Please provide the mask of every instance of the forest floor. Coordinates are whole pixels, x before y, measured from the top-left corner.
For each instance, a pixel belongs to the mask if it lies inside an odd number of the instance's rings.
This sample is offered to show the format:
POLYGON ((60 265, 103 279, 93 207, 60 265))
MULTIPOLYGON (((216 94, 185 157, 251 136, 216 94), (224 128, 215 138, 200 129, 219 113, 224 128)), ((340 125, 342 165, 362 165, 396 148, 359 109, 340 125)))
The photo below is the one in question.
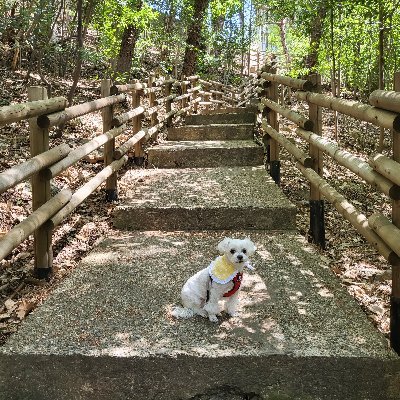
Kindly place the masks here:
MULTIPOLYGON (((4 343, 8 336, 17 331, 19 325, 32 310, 43 302, 52 290, 77 266, 79 262, 105 236, 112 234, 111 214, 116 204, 105 203, 103 190, 99 189, 53 232, 54 251, 54 273, 48 283, 32 277, 33 265, 32 237, 25 241, 6 258, 0 262, 0 344, 4 343)), ((391 289, 391 272, 389 266, 381 256, 356 233, 355 229, 341 217, 329 203, 325 203, 326 217, 326 251, 318 250, 352 296, 356 299, 379 330, 387 335, 389 328, 389 311, 388 307, 391 289)), ((386 198, 361 182, 357 177, 327 158, 324 176, 363 213, 367 216, 378 210, 386 214, 390 214, 390 203, 386 198)), ((302 235, 308 237, 308 185, 287 154, 282 150, 281 186, 285 194, 298 208, 297 228, 302 235)), ((10 124, 0 129, 0 172, 29 158, 29 132, 27 122, 10 124)), ((374 152, 379 136, 378 129, 343 116, 339 122, 339 143, 346 149, 365 158, 374 152)), ((29 182, 23 182, 0 196, 0 237, 16 224, 23 220, 31 211, 31 191, 29 182)), ((93 113, 66 124, 62 132, 51 131, 51 147, 66 141, 72 148, 101 133, 102 125, 100 113, 93 113)), ((27 86, 40 84, 40 77, 33 75, 26 83, 23 73, 0 70, 0 78, 3 84, 0 90, 0 106, 27 101, 27 86)), ((52 183, 52 191, 58 191, 67 186, 74 190, 102 169, 102 163, 94 156, 80 162, 55 178, 52 183)), ((99 96, 99 81, 81 80, 78 87, 74 104, 91 100, 99 96)), ((67 96, 70 82, 56 78, 46 77, 52 86, 52 96, 67 96)), ((334 139, 334 121, 331 112, 323 115, 324 123, 324 137, 334 139)), ((294 126, 282 120, 281 131, 298 141, 293 132, 294 126)), ((293 107, 305 112, 300 105, 294 103, 293 107)), ((384 143, 387 150, 390 144, 388 140, 384 143)), ((125 168, 139 168, 128 164, 125 168)), ((124 191, 125 187, 119 187, 120 193, 124 191)), ((127 139, 123 135, 119 140, 127 139)))

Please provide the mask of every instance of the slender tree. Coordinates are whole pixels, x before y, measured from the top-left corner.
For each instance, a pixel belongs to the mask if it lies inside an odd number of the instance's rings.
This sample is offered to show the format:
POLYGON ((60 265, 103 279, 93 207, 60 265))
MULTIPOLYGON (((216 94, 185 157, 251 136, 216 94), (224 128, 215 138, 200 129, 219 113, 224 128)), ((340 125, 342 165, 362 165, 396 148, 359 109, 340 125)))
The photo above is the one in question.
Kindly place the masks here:
MULTIPOLYGON (((123 29, 122 38, 120 48, 117 59, 115 71, 117 74, 124 75, 128 75, 130 71, 132 66, 132 62, 136 44, 140 34, 140 28, 136 22, 134 20, 123 29)), ((132 5, 131 5, 135 12, 139 12, 142 8, 143 4, 143 0, 135 0, 132 5)))
POLYGON ((205 40, 202 32, 206 11, 209 5, 209 0, 192 0, 193 16, 188 29, 185 52, 181 76, 190 76, 194 74, 196 70, 198 57, 199 52, 205 49, 205 40))

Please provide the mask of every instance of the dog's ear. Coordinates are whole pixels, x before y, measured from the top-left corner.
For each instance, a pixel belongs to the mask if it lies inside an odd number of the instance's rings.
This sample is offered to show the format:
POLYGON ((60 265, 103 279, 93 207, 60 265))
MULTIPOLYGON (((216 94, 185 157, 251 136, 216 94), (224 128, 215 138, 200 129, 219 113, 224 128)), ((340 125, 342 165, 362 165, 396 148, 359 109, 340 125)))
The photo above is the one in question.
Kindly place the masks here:
POLYGON ((256 247, 254 243, 247 237, 243 240, 245 241, 247 250, 249 255, 253 255, 256 250, 256 247))
POLYGON ((231 241, 231 239, 226 237, 218 244, 217 248, 220 253, 224 253, 229 249, 229 245, 231 241))

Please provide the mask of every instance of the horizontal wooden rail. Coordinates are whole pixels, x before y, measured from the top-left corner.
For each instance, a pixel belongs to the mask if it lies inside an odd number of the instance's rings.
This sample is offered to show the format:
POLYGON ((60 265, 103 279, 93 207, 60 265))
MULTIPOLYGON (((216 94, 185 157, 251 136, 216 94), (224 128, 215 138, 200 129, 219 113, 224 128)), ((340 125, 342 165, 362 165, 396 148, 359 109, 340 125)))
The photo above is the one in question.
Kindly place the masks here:
POLYGON ((381 191, 393 199, 400 200, 400 187, 395 184, 394 183, 375 171, 367 162, 347 151, 340 149, 337 143, 334 142, 320 136, 312 132, 297 128, 296 134, 328 155, 338 162, 341 165, 345 167, 363 179, 368 183, 381 191))
POLYGON ((117 171, 125 164, 129 157, 125 156, 120 159, 115 161, 114 161, 106 167, 94 177, 90 180, 73 194, 67 204, 62 208, 53 216, 49 219, 48 223, 50 228, 54 228, 60 223, 72 212, 91 194, 103 183, 105 182, 107 178, 117 171))
POLYGON ((377 154, 372 158, 369 161, 372 167, 378 172, 384 176, 392 182, 400 186, 400 163, 399 163, 388 157, 381 154, 377 154))
POLYGON ((162 109, 162 105, 158 105, 150 108, 147 108, 144 113, 144 116, 147 118, 151 117, 152 115, 157 113, 162 109))
POLYGON ((113 95, 117 95, 123 93, 129 92, 135 90, 142 90, 146 88, 147 88, 147 84, 145 83, 136 82, 136 83, 121 85, 114 85, 110 87, 110 94, 113 95))
POLYGON ((75 118, 101 109, 108 106, 122 102, 126 99, 124 94, 119 94, 121 95, 105 97, 100 99, 85 103, 77 105, 67 108, 63 111, 47 115, 43 115, 38 117, 37 122, 38 126, 43 129, 46 129, 51 127, 60 125, 70 120, 75 118))
POLYGON ((175 94, 173 94, 162 98, 156 99, 155 98, 155 103, 160 105, 166 103, 168 101, 172 100, 178 96, 175 94))
POLYGON ((0 193, 2 193, 36 173, 62 159, 71 151, 70 147, 66 144, 62 144, 52 149, 33 157, 25 162, 0 173, 0 193))
POLYGON ((189 93, 192 93, 198 91, 202 90, 201 89, 201 86, 196 86, 192 88, 190 88, 186 91, 189 93))
POLYGON ((168 85, 173 85, 177 80, 172 78, 171 79, 167 79, 162 82, 162 84, 163 86, 168 85))
POLYGON ((306 168, 298 162, 297 166, 301 172, 311 183, 313 185, 319 189, 321 193, 337 210, 344 218, 348 220, 359 233, 392 265, 400 266, 400 258, 369 226, 367 218, 354 207, 344 196, 339 193, 314 171, 310 168, 306 168))
POLYGON ((365 121, 384 128, 391 129, 400 130, 400 115, 397 114, 390 111, 383 110, 369 105, 354 101, 342 99, 322 94, 307 92, 296 92, 295 97, 300 100, 302 100, 351 116, 360 120, 365 121))
POLYGON ((131 148, 142 139, 147 135, 147 129, 143 129, 138 132, 133 136, 116 149, 114 153, 114 157, 118 160, 124 156, 128 151, 131 148))
POLYGON ((188 94, 179 95, 181 96, 176 96, 173 100, 173 102, 177 102, 184 99, 189 98, 191 95, 191 93, 186 93, 188 94))
POLYGON ((184 85, 190 85, 191 83, 191 81, 189 80, 183 80, 181 81, 176 81, 174 84, 175 87, 179 87, 183 84, 184 85))
POLYGON ((387 110, 393 111, 400 114, 400 92, 395 91, 375 90, 370 94, 369 99, 370 105, 387 110))
POLYGON ((80 160, 84 157, 119 135, 127 129, 126 125, 122 125, 107 132, 103 134, 97 136, 88 142, 72 150, 65 158, 48 168, 43 170, 40 174, 46 179, 52 179, 60 173, 80 160))
POLYGON ((211 83, 202 79, 199 79, 198 81, 201 85, 206 86, 211 86, 211 83))
POLYGON ((139 106, 125 113, 118 115, 112 119, 111 125, 115 127, 115 126, 119 126, 127 122, 132 119, 141 115, 145 113, 145 109, 143 106, 139 106))
POLYGON ((164 119, 157 124, 153 126, 152 127, 147 129, 146 136, 147 141, 150 138, 156 133, 163 127, 163 125, 164 119))
POLYGON ((160 92, 162 89, 162 87, 149 87, 151 88, 147 88, 143 89, 143 94, 147 95, 147 94, 160 92))
POLYGON ((385 242, 390 248, 394 250, 400 258, 400 229, 395 226, 390 220, 380 213, 376 213, 371 215, 368 219, 369 224, 372 228, 385 242))
POLYGON ((64 189, 59 193, 32 213, 24 220, 9 231, 4 237, 0 239, 0 260, 4 259, 11 251, 21 243, 37 229, 62 208, 71 198, 71 193, 69 189, 64 189))
POLYGON ((217 95, 224 95, 224 92, 215 90, 210 90, 210 93, 217 95))
POLYGON ((314 125, 312 121, 302 115, 287 108, 282 106, 275 102, 266 98, 261 99, 261 104, 274 111, 279 113, 286 118, 291 121, 295 123, 302 128, 308 130, 312 130, 314 125))
POLYGON ((192 100, 190 105, 175 112, 175 116, 179 116, 191 110, 193 104, 198 103, 201 101, 201 98, 199 97, 193 100, 192 100))
POLYGON ((262 119, 262 127, 265 131, 269 135, 285 148, 288 152, 296 158, 296 160, 306 167, 311 167, 313 164, 313 159, 308 155, 303 152, 294 144, 269 125, 266 119, 262 119))
POLYGON ((265 72, 261 73, 261 77, 268 81, 279 83, 290 87, 294 89, 308 91, 312 90, 313 86, 311 82, 307 80, 304 80, 292 78, 286 76, 282 76, 265 72))
POLYGON ((35 101, 12 105, 8 106, 0 107, 0 126, 26 119, 39 116, 40 115, 52 113, 65 109, 67 107, 68 103, 67 99, 63 97, 56 97, 49 99, 45 100, 41 100, 35 101))

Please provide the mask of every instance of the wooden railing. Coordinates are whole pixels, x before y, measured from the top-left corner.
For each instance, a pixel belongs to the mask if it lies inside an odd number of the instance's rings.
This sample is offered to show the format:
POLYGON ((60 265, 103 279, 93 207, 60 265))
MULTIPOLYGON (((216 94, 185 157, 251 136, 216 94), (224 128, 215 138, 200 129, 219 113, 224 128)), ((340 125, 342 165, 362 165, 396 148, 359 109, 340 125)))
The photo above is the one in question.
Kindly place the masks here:
POLYGON ((280 184, 280 147, 285 148, 296 160, 295 165, 310 183, 310 233, 314 242, 325 248, 324 198, 330 202, 344 218, 348 220, 359 233, 392 265, 392 282, 390 339, 393 348, 400 354, 400 132, 400 72, 395 75, 393 91, 375 90, 370 97, 370 104, 336 98, 321 93, 321 78, 317 75, 312 75, 306 80, 297 79, 276 75, 272 69, 265 69, 259 73, 256 85, 262 113, 263 140, 266 147, 269 172, 276 183, 280 184), (322 137, 322 108, 327 108, 383 128, 391 129, 392 135, 392 159, 380 153, 366 160, 341 148, 337 142, 322 137), (385 194, 392 207, 391 221, 379 212, 366 217, 347 199, 323 178, 323 154, 329 156, 340 165, 348 169, 374 188, 385 194), (308 116, 302 115, 279 103, 279 91, 283 92, 286 86, 297 91, 293 95, 299 100, 308 103, 308 116), (295 134, 307 142, 309 150, 307 154, 289 140, 279 129, 278 116, 288 119, 296 124, 295 134))
POLYGON ((117 199, 117 171, 121 169, 128 160, 128 153, 132 151, 135 163, 141 165, 144 159, 143 145, 151 138, 156 136, 164 126, 170 126, 175 118, 185 115, 189 112, 196 112, 198 107, 220 106, 224 104, 236 104, 241 98, 235 90, 219 83, 200 80, 197 75, 181 81, 167 78, 156 79, 152 75, 147 82, 138 82, 122 85, 114 85, 107 79, 101 82, 101 98, 66 108, 67 100, 63 97, 47 99, 46 88, 32 86, 29 90, 29 102, 0 108, 0 127, 18 121, 29 119, 31 159, 0 173, 0 194, 30 178, 32 187, 32 213, 20 223, 10 229, 0 240, 0 260, 4 259, 21 243, 32 234, 34 235, 34 275, 42 279, 48 277, 52 269, 52 231, 57 226, 101 185, 105 182, 106 200, 111 201, 117 199), (100 110, 102 114, 103 132, 85 144, 71 148, 65 143, 50 149, 49 129, 53 127, 60 126, 73 119, 100 110), (52 198, 50 188, 50 181, 56 176, 103 145, 104 168, 91 179, 73 193, 70 189, 63 189, 52 198), (127 131, 129 126, 132 135, 116 149, 115 140, 118 136, 127 131), (122 103, 126 104, 129 97, 132 108, 121 114, 115 114, 115 106, 122 103), (147 128, 142 127, 143 118, 148 118, 147 128))

